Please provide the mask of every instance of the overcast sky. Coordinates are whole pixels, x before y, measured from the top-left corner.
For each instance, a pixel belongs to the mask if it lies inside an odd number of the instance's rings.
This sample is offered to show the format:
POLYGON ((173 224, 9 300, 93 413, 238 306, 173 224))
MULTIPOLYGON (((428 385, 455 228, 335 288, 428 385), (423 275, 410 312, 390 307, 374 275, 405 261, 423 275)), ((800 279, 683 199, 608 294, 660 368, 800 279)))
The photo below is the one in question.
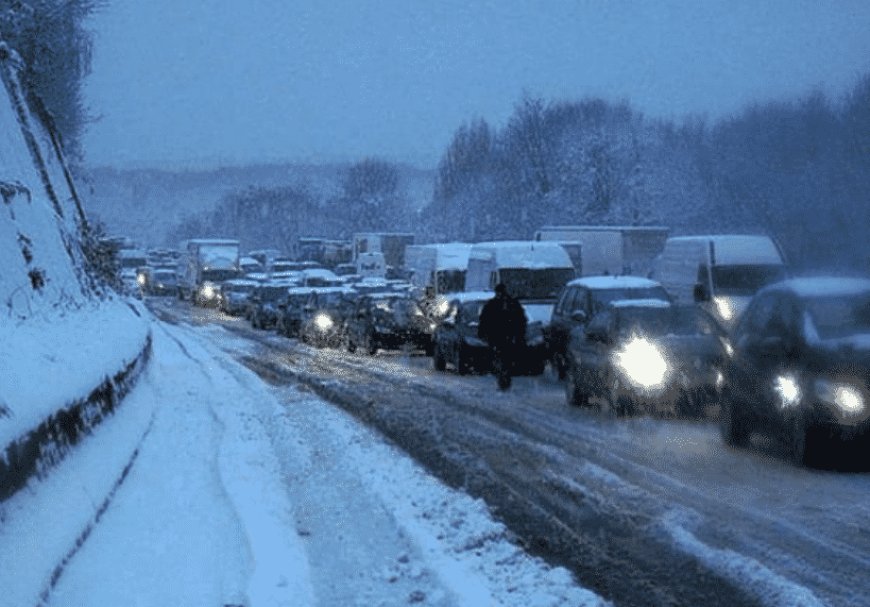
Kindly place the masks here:
POLYGON ((372 156, 434 168, 456 128, 478 116, 497 126, 503 124, 524 92, 553 100, 594 96, 627 100, 648 115, 668 117, 697 113, 716 119, 739 110, 749 102, 802 96, 817 87, 837 98, 870 69, 870 1, 741 0, 672 2, 461 0, 310 0, 113 0, 91 21, 95 39, 93 71, 86 86, 87 103, 96 119, 83 140, 89 165, 174 167, 273 161, 347 161, 372 156))

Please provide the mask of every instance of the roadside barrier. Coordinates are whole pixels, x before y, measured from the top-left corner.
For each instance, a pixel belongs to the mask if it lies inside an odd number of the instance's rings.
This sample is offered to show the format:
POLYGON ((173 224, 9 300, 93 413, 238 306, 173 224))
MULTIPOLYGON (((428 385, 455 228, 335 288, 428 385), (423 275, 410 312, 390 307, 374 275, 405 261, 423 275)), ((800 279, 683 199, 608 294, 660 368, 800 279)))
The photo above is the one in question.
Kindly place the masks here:
POLYGON ((142 349, 136 357, 111 377, 107 377, 88 396, 54 412, 37 427, 6 446, 0 454, 0 503, 6 500, 27 484, 32 476, 42 477, 68 454, 75 445, 104 419, 111 415, 133 387, 150 359, 152 348, 152 338, 149 332, 142 349))

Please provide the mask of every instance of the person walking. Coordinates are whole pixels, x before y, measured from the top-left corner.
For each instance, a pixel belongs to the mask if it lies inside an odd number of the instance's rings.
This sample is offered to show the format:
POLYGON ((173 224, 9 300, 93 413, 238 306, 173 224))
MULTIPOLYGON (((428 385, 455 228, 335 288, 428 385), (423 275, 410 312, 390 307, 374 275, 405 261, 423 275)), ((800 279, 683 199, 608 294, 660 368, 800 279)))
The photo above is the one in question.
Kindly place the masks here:
POLYGON ((499 390, 507 390, 510 386, 515 365, 525 343, 525 335, 527 323, 525 312, 521 304, 509 294, 506 285, 499 283, 495 288, 495 296, 484 304, 479 318, 478 336, 488 344, 492 352, 493 362, 493 369, 498 379, 499 390))

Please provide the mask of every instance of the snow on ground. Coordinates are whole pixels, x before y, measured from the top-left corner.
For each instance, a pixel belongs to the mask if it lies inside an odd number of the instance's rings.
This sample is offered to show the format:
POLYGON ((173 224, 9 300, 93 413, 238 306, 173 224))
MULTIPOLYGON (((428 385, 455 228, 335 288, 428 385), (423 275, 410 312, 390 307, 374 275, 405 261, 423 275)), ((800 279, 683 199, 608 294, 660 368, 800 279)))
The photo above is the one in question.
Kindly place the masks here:
POLYGON ((530 557, 513 545, 505 528, 491 518, 484 503, 443 486, 404 455, 342 411, 297 388, 270 388, 192 328, 154 324, 154 355, 146 373, 115 414, 43 480, 36 481, 0 506, 0 585, 9 604, 76 605, 295 606, 318 605, 599 605, 603 600, 575 584, 568 572, 530 557), (87 540, 75 551, 77 540, 84 531, 87 540), (131 462, 126 479, 120 473, 131 462))
POLYGON ((0 324, 0 433, 0 454, 5 446, 40 424, 45 418, 79 398, 84 398, 109 376, 118 372, 139 354, 145 342, 149 326, 144 317, 149 314, 140 304, 133 304, 135 312, 121 300, 88 303, 86 307, 59 314, 36 315, 24 321, 10 321, 0 324))

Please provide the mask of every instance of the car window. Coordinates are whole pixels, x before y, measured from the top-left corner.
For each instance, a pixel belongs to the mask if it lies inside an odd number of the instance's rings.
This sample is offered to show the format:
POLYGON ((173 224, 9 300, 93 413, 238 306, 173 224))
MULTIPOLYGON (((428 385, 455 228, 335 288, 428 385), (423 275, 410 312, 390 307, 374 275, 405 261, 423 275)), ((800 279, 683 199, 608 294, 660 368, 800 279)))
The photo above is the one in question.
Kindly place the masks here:
POLYGON ((746 313, 747 317, 746 322, 741 325, 741 334, 748 335, 760 335, 764 333, 769 325, 774 316, 777 303, 776 298, 774 294, 767 294, 753 301, 746 313))
POLYGON ((570 309, 569 306, 574 294, 575 288, 571 287, 565 287, 563 290, 555 309, 558 315, 567 315, 570 309))
POLYGON ((611 325, 612 313, 608 310, 603 310, 594 316, 587 325, 587 332, 604 333, 608 332, 611 325))

